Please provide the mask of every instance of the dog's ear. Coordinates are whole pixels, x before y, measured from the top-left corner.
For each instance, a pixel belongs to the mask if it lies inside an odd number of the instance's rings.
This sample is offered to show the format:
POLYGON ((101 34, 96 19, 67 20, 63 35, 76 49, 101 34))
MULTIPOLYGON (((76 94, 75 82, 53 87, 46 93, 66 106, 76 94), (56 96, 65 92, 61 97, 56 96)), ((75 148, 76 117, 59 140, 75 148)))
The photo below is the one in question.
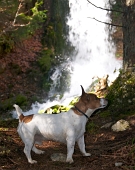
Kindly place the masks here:
POLYGON ((82 97, 85 93, 83 86, 81 85, 82 93, 82 97))

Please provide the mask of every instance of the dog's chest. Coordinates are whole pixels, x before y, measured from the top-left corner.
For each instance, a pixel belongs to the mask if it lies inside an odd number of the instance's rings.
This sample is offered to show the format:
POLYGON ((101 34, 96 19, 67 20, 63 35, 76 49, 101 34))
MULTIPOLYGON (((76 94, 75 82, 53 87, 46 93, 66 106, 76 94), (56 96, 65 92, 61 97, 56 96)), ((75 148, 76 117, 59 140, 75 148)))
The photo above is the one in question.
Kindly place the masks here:
POLYGON ((76 138, 77 139, 81 137, 85 132, 85 127, 86 123, 83 121, 77 121, 77 119, 74 123, 75 139, 76 138))

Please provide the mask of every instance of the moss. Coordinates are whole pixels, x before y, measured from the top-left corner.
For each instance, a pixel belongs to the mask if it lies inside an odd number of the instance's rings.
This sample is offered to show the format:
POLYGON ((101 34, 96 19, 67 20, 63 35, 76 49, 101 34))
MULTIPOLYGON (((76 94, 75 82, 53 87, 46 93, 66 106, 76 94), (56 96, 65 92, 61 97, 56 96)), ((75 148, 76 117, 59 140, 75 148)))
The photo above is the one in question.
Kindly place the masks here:
POLYGON ((53 55, 54 55, 52 50, 48 49, 47 50, 43 50, 41 56, 38 61, 38 63, 42 71, 49 71, 53 62, 53 55))
POLYGON ((106 97, 109 101, 109 105, 108 110, 112 116, 113 115, 115 117, 120 115, 125 114, 127 115, 132 113, 135 108, 134 102, 135 98, 135 73, 133 72, 121 72, 118 77, 113 84, 109 88, 108 93, 106 97))
POLYGON ((102 111, 100 114, 100 115, 102 118, 106 118, 110 116, 110 112, 107 110, 106 111, 102 111))
POLYGON ((18 120, 16 119, 12 119, 8 120, 0 120, 0 127, 2 127, 0 131, 4 131, 5 130, 5 131, 9 129, 7 128, 16 128, 18 125, 18 120), (5 127, 6 129, 4 129, 5 127))
POLYGON ((0 38, 0 57, 2 55, 3 57, 3 54, 11 52, 14 47, 14 42, 10 34, 9 35, 7 34, 2 34, 0 38))
POLYGON ((89 133, 95 134, 99 128, 92 120, 91 122, 87 123, 86 126, 86 131, 91 132, 89 133))
POLYGON ((20 94, 15 97, 10 97, 10 98, 6 100, 1 102, 0 109, 3 110, 12 110, 13 108, 13 104, 15 103, 21 106, 24 105, 22 106, 27 105, 28 101, 27 102, 27 97, 23 95, 20 94))

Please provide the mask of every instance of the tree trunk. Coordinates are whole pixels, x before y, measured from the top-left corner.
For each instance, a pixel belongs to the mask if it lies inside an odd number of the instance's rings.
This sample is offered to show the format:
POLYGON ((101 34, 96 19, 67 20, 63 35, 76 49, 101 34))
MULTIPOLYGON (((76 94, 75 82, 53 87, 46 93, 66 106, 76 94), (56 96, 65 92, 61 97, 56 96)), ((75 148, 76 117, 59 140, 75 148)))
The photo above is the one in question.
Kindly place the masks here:
POLYGON ((135 71, 135 36, 134 38, 135 34, 135 0, 122 0, 123 9, 123 13, 124 12, 122 21, 123 23, 123 67, 126 72, 128 70, 135 71))

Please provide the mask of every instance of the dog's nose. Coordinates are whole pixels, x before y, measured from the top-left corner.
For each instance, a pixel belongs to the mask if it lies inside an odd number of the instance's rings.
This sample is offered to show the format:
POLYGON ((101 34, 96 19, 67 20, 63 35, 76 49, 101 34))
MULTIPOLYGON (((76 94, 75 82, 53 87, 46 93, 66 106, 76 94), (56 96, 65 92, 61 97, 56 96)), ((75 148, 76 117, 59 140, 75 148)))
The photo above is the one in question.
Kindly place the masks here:
POLYGON ((105 104, 107 107, 108 103, 108 100, 106 98, 105 100, 105 104))
POLYGON ((108 104, 108 100, 104 98, 101 98, 100 100, 101 106, 106 107, 108 104))

